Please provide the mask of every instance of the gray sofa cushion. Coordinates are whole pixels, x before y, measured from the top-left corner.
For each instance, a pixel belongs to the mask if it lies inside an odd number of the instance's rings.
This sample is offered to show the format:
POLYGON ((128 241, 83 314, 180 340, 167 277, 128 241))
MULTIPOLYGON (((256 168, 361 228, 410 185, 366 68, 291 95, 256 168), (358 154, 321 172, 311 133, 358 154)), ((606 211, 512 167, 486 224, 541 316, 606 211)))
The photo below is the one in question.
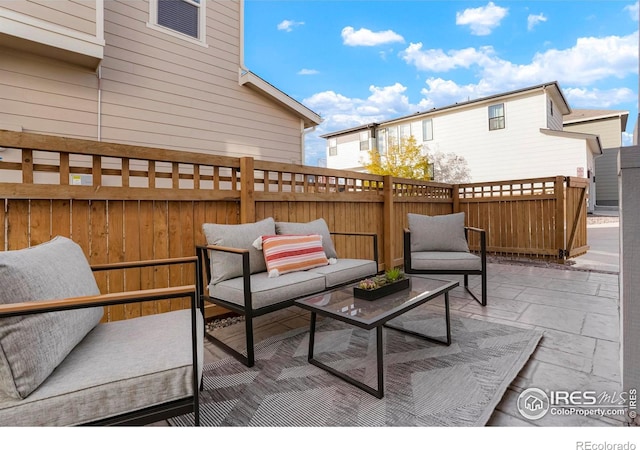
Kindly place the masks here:
POLYGON ((422 251, 426 251, 430 252, 437 251, 468 252, 469 250, 464 232, 465 222, 465 213, 460 213, 436 216, 431 216, 409 213, 408 216, 408 223, 411 234, 411 252, 422 251))
MULTIPOLYGON (((256 309, 287 301, 298 297, 325 290, 325 280, 323 275, 307 271, 300 271, 285 274, 275 278, 269 278, 266 272, 251 275, 252 308, 256 309)), ((209 285, 209 295, 213 297, 244 306, 244 294, 242 277, 223 281, 214 285, 209 285)))
POLYGON ((468 252, 413 252, 411 255, 411 269, 426 270, 482 270, 482 262, 480 257, 468 252))
MULTIPOLYGON (((27 397, 45 380, 73 349, 100 321, 104 312, 102 307, 91 308, 0 319, 0 392, 6 396, 19 399, 27 397)), ((63 237, 57 237, 50 241, 28 249, 0 252, 0 304, 37 301, 96 295, 100 293, 93 274, 82 249, 71 240, 63 237)))
POLYGON ((352 281, 361 279, 377 274, 377 263, 371 260, 355 259, 338 259, 335 264, 309 269, 309 272, 320 274, 325 277, 325 287, 329 288, 352 281))
POLYGON ((318 234, 322 236, 323 247, 327 258, 338 258, 330 233, 329 229, 324 219, 320 217, 320 219, 305 223, 289 222, 275 222, 276 234, 303 235, 314 234, 318 234))
MULTIPOLYGON (((40 387, 24 400, 9 399, 0 397, 0 426, 68 426, 77 425, 135 411, 148 406, 189 397, 193 394, 192 383, 191 310, 181 310, 172 312, 100 324, 78 345, 40 387)), ((198 379, 202 372, 204 329, 202 315, 197 313, 198 379)))
MULTIPOLYGON (((250 253, 250 272, 254 273, 267 271, 263 252, 254 248, 252 244, 261 235, 276 235, 274 218, 268 218, 258 222, 245 224, 203 224, 203 230, 208 244, 244 249, 248 249, 250 253)), ((242 276, 242 259, 240 255, 215 251, 211 251, 210 255, 211 267, 211 285, 222 281, 242 276)))

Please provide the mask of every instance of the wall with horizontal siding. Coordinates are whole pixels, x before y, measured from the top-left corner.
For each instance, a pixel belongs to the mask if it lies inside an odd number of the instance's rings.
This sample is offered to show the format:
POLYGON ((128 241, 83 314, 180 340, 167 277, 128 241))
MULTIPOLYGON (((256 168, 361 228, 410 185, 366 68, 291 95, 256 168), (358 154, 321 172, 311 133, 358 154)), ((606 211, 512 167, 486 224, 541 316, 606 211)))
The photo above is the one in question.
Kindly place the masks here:
POLYGON ((618 169, 617 165, 618 155, 618 149, 622 144, 622 139, 621 122, 619 117, 610 118, 579 123, 571 124, 565 124, 564 129, 568 131, 594 134, 599 136, 603 150, 603 155, 595 158, 596 194, 597 204, 605 206, 617 206, 619 202, 618 190, 618 169))
POLYGON ((146 26, 150 20, 148 1, 135 1, 106 1, 104 11, 105 46, 103 63, 98 71, 0 47, 0 126, 32 132, 149 146, 229 156, 248 156, 280 162, 302 163, 303 128, 301 119, 264 95, 238 83, 240 60, 240 1, 207 1, 207 47, 181 39, 146 26))
POLYGON ((23 0, 19 1, 4 1, 0 2, 0 8, 54 25, 94 36, 96 36, 96 0, 23 0))
MULTIPOLYGON (((589 154, 584 140, 555 137, 542 134, 539 129, 547 128, 549 115, 549 99, 547 93, 531 92, 520 96, 471 105, 465 108, 438 112, 430 117, 433 122, 433 140, 423 141, 422 130, 422 119, 395 123, 394 126, 410 123, 412 132, 419 145, 423 145, 427 152, 453 153, 466 159, 470 172, 472 182, 481 182, 502 179, 512 179, 542 177, 550 177, 558 175, 578 176, 578 167, 583 167, 586 177, 589 154), (504 102, 505 116, 505 129, 489 130, 488 117, 488 106, 504 102)), ((338 145, 338 160, 351 162, 354 158, 354 146, 338 145)), ((554 117, 561 113, 554 109, 554 117)), ((357 131, 353 136, 357 138, 357 131)))

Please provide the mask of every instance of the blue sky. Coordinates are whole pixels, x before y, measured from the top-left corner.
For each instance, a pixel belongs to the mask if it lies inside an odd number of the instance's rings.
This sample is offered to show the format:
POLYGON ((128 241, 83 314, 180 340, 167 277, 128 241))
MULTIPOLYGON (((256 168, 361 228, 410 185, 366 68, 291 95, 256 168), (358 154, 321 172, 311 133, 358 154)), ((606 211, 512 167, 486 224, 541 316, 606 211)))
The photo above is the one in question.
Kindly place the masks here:
POLYGON ((306 164, 315 165, 325 156, 326 141, 318 136, 324 133, 400 116, 551 81, 558 81, 572 109, 624 109, 630 113, 624 143, 630 144, 638 112, 638 0, 563 0, 513 1, 419 0, 407 1, 245 0, 245 63, 250 70, 322 116, 324 122, 306 137, 306 164))

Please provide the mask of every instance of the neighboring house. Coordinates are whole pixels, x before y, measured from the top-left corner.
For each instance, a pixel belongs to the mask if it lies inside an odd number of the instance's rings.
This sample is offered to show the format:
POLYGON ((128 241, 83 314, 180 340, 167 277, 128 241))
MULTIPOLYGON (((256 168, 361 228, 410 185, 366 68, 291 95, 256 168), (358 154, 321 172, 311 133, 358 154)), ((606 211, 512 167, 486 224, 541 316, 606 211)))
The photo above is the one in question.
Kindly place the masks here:
POLYGON ((0 2, 0 128, 5 129, 232 156, 251 156, 270 161, 304 163, 304 131, 322 122, 318 115, 249 71, 243 63, 243 22, 244 0, 147 0, 120 1, 86 0, 71 1, 19 0, 0 2))
POLYGON ((574 109, 571 113, 563 117, 564 131, 580 132, 598 135, 603 148, 603 155, 595 159, 596 189, 597 206, 618 206, 619 202, 618 191, 618 157, 619 149, 622 145, 622 134, 626 129, 629 111, 609 110, 574 109))
MULTIPOLYGON (((514 180, 562 175, 584 177, 593 179, 595 166, 594 159, 603 152, 598 136, 593 134, 563 131, 563 116, 569 114, 571 110, 557 81, 543 84, 487 97, 455 104, 379 123, 373 123, 345 130, 337 131, 323 135, 327 140, 327 167, 363 171, 363 163, 368 157, 368 150, 372 148, 384 153, 390 144, 412 134, 427 152, 453 153, 467 160, 472 182, 514 180)), ((593 210, 595 191, 592 185, 589 210, 593 210)))

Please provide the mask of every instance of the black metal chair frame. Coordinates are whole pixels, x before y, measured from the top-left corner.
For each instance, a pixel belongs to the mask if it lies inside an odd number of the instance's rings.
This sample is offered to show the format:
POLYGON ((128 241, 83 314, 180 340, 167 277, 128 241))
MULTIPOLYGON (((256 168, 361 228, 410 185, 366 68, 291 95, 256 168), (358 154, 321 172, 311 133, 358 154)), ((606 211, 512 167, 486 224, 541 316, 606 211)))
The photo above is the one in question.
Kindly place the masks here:
POLYGON ((411 267, 411 233, 409 229, 404 229, 404 237, 403 241, 404 247, 404 271, 409 274, 451 274, 464 276, 464 288, 474 299, 483 306, 487 306, 487 268, 486 245, 486 230, 474 227, 464 227, 465 237, 468 242, 468 232, 478 233, 480 237, 480 246, 481 270, 454 270, 432 269, 415 269, 411 267), (480 299, 470 290, 468 280, 469 275, 481 275, 481 290, 482 294, 480 299))
MULTIPOLYGON (((202 305, 199 301, 199 293, 197 285, 152 289, 105 294, 87 297, 10 304, 0 305, 0 318, 44 313, 101 306, 107 306, 186 297, 190 297, 193 370, 193 395, 185 398, 145 408, 125 414, 87 423, 81 426, 122 426, 145 425, 177 416, 190 413, 194 413, 194 425, 198 427, 200 423, 199 402, 199 391, 204 389, 198 379, 197 339, 196 316, 198 308, 203 315, 202 305)), ((200 272, 199 267, 199 261, 195 256, 166 259, 91 265, 93 272, 99 271, 148 267, 177 264, 195 264, 196 273, 200 272)))
MULTIPOLYGON (((272 305, 254 309, 252 303, 251 280, 249 250, 214 245, 196 246, 200 269, 198 273, 197 281, 202 305, 206 301, 222 307, 245 317, 246 356, 241 352, 233 348, 221 340, 206 331, 205 336, 208 340, 234 357, 248 367, 252 367, 255 363, 255 356, 253 324, 253 319, 260 316, 292 306, 299 297, 290 298, 272 305), (210 251, 218 251, 235 254, 242 258, 244 304, 240 305, 218 298, 208 296, 208 286, 211 276, 210 251)), ((372 236, 374 260, 378 265, 378 245, 377 234, 373 233, 343 232, 332 232, 331 235, 357 236, 372 236)), ((331 286, 332 289, 340 286, 331 286)))

